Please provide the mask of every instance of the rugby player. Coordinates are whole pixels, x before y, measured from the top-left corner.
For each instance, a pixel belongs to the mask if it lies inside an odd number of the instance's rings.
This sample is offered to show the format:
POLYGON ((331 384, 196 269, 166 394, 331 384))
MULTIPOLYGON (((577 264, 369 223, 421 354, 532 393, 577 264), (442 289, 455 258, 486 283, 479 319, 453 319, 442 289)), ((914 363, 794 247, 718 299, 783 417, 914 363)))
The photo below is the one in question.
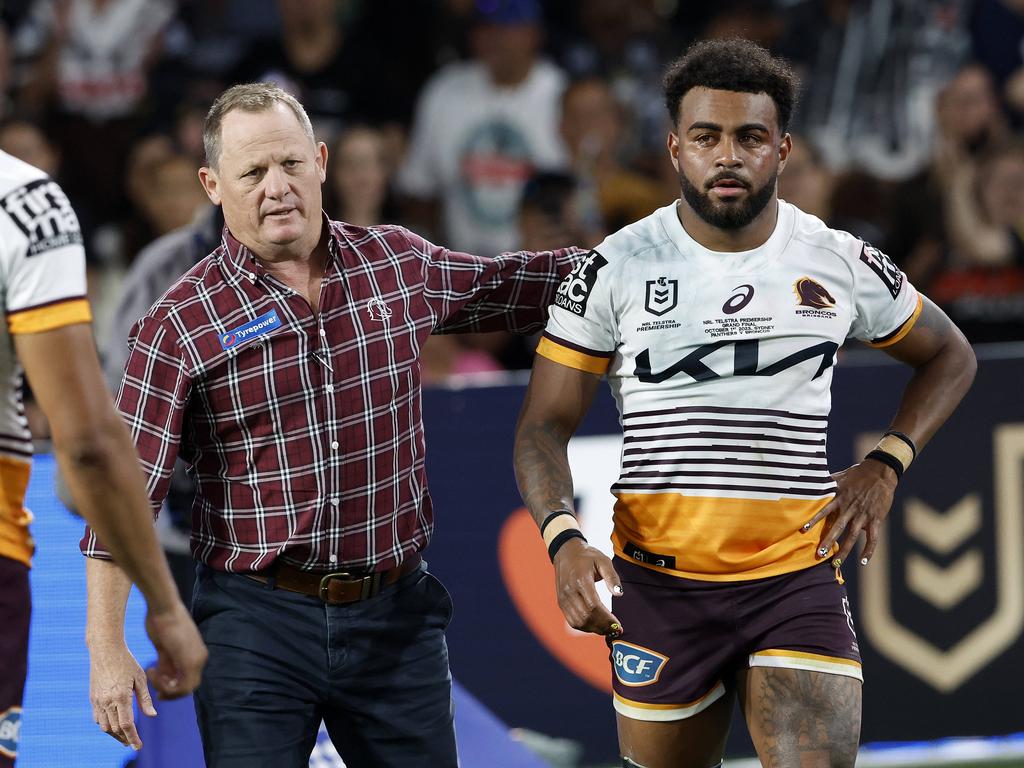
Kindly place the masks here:
POLYGON ((973 381, 976 364, 972 349, 949 319, 913 287, 884 253, 778 199, 776 184, 793 144, 787 130, 798 86, 789 65, 746 40, 698 42, 667 72, 664 91, 673 126, 666 143, 681 186, 681 199, 608 237, 564 280, 538 351, 516 435, 515 466, 519 487, 553 559, 559 605, 571 626, 608 637, 623 766, 702 768, 720 765, 734 699, 738 699, 764 767, 854 766, 859 736, 862 675, 856 636, 840 569, 862 532, 866 537, 861 563, 868 564, 901 475, 955 408, 973 381), (824 455, 832 370, 838 349, 849 336, 876 346, 914 369, 889 430, 862 462, 831 476, 824 455), (624 436, 620 476, 614 485, 613 561, 587 543, 576 521, 566 448, 605 375, 619 407, 624 436), (604 607, 594 587, 602 579, 612 589, 612 613, 604 607))

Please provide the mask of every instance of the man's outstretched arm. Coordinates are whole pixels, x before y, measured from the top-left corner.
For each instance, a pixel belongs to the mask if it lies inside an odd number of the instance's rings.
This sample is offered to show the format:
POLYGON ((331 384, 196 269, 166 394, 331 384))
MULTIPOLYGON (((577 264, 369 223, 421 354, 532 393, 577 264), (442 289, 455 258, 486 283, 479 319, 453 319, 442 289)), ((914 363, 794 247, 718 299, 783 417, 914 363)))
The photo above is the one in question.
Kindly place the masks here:
POLYGON ((96 529, 121 569, 139 586, 148 604, 147 630, 158 651, 158 664, 150 679, 164 697, 185 696, 197 686, 207 653, 190 615, 180 599, 155 533, 149 502, 135 449, 122 419, 114 407, 100 369, 90 327, 83 322, 43 332, 15 334, 13 341, 34 393, 51 426, 56 457, 81 514, 96 529))
POLYGON ((594 584, 603 578, 614 592, 621 594, 621 585, 609 558, 572 531, 576 528, 572 481, 567 454, 568 443, 592 403, 600 380, 600 376, 565 366, 538 355, 535 359, 530 382, 517 426, 514 453, 515 472, 520 493, 539 528, 547 522, 544 534, 554 553, 557 597, 561 609, 570 625, 577 629, 604 635, 615 635, 621 632, 617 619, 603 606, 594 584))
MULTIPOLYGON (((911 439, 917 452, 921 450, 950 416, 963 398, 973 382, 977 366, 974 352, 964 336, 943 311, 924 297, 922 311, 912 329, 900 340, 884 349, 888 354, 913 368, 915 372, 904 390, 899 407, 889 428, 911 439)), ((895 469, 880 461, 868 459, 836 475, 839 490, 836 497, 809 522, 805 531, 826 516, 831 516, 831 525, 827 526, 820 543, 821 551, 828 551, 840 537, 843 541, 838 557, 845 561, 861 531, 867 532, 862 564, 867 564, 874 552, 882 524, 890 509, 898 477, 895 469)), ((907 463, 913 459, 913 453, 908 444, 906 456, 907 463)), ((901 439, 893 437, 895 447, 902 452, 901 439)))

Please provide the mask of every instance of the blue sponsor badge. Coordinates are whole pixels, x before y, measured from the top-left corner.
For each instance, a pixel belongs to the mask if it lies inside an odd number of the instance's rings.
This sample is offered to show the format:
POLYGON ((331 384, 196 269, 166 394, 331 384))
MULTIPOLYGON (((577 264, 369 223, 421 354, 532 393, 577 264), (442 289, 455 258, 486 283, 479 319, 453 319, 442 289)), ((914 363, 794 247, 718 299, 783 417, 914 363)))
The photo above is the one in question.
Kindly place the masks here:
POLYGON ((644 686, 657 682, 664 665, 668 661, 668 657, 637 645, 621 641, 614 641, 611 654, 615 674, 621 684, 628 686, 644 686))
POLYGON ((281 326, 282 323, 276 310, 272 310, 220 336, 220 340, 223 349, 227 350, 265 334, 281 326))
POLYGON ((22 713, 22 709, 18 707, 11 707, 0 715, 0 754, 14 759, 17 754, 22 713))

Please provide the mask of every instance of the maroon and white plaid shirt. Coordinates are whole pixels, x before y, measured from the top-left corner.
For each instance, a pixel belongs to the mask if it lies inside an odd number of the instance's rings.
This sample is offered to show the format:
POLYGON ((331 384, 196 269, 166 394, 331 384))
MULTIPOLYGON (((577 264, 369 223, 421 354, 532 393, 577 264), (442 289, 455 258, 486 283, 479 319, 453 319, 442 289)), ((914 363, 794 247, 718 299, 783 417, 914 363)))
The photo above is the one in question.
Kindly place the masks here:
MULTIPOLYGON (((558 285, 579 257, 576 250, 477 257, 440 248, 399 226, 357 227, 325 220, 330 229, 330 256, 321 289, 319 315, 314 315, 306 300, 265 271, 249 251, 226 232, 221 246, 178 281, 133 328, 130 355, 117 401, 140 454, 154 515, 160 510, 178 451, 198 481, 191 542, 195 557, 213 568, 235 572, 266 570, 277 559, 308 570, 388 569, 428 544, 434 523, 426 482, 420 389, 419 351, 432 331, 531 331, 542 328, 558 285)), ((89 528, 80 545, 87 556, 108 557, 89 528)))

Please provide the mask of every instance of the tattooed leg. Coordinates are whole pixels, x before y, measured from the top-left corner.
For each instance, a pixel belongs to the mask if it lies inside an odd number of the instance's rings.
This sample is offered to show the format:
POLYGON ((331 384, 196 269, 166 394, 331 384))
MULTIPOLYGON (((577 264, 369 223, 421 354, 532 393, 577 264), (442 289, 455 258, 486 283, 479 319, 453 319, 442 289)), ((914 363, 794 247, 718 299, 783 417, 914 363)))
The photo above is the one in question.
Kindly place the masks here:
POLYGON ((623 765, 644 768, 712 768, 720 766, 729 729, 734 695, 730 691, 703 711, 692 717, 681 720, 664 722, 641 721, 617 714, 620 752, 624 759, 623 765))
POLYGON ((739 674, 738 678, 740 699, 752 739, 764 768, 854 768, 859 739, 861 718, 861 682, 853 678, 817 672, 769 667, 754 667, 739 674))

